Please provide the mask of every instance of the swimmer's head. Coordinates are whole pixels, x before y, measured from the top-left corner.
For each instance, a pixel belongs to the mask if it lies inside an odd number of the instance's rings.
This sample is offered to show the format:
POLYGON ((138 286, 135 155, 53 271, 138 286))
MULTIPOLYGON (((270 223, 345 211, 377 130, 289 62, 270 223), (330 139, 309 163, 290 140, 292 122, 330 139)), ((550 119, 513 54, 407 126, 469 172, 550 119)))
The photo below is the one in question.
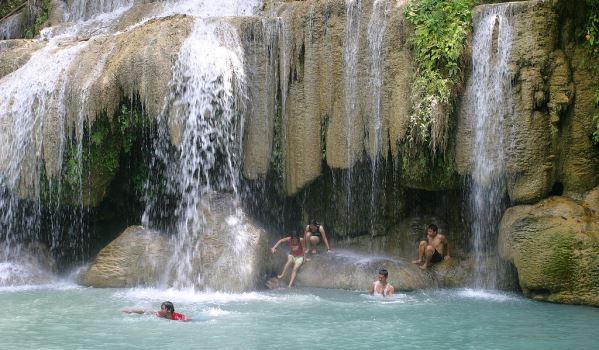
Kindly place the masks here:
POLYGON ((386 282, 388 275, 388 271, 385 269, 380 269, 378 273, 379 274, 378 279, 381 282, 386 282))
POLYGON ((173 303, 169 301, 166 301, 161 304, 161 310, 163 310, 170 311, 171 313, 175 311, 173 303))

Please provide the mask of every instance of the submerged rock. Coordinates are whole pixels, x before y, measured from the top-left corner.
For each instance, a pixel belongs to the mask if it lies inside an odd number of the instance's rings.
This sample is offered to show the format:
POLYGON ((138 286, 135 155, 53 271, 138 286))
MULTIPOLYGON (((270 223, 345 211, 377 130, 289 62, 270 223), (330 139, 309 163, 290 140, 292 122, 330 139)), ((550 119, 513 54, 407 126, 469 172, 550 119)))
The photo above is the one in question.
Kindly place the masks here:
POLYGON ((517 268, 520 285, 524 294, 534 299, 561 303, 599 305, 599 187, 596 187, 580 204, 569 198, 556 196, 548 198, 534 205, 523 205, 510 208, 505 212, 500 226, 499 241, 500 254, 517 268))

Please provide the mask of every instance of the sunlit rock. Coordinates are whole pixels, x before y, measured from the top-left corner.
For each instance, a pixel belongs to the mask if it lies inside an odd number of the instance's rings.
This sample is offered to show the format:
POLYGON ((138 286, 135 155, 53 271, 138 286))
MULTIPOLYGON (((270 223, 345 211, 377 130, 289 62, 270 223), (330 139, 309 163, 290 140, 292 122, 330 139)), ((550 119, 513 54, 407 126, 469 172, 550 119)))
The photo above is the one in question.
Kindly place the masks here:
POLYGON ((81 284, 97 287, 130 287, 142 285, 191 287, 229 291, 242 291, 255 289, 263 280, 270 259, 266 231, 242 213, 234 204, 230 195, 214 194, 206 201, 210 203, 199 210, 206 225, 189 237, 171 236, 138 226, 131 226, 98 253, 94 263, 79 277, 81 284), (191 269, 179 269, 179 264, 191 264, 191 269), (177 271, 182 271, 190 274, 183 276, 177 271))
POLYGON ((163 269, 173 251, 172 243, 169 237, 152 230, 147 230, 140 226, 130 226, 99 253, 89 268, 81 273, 79 280, 83 285, 97 287, 130 287, 142 285, 158 285, 164 273, 163 269))

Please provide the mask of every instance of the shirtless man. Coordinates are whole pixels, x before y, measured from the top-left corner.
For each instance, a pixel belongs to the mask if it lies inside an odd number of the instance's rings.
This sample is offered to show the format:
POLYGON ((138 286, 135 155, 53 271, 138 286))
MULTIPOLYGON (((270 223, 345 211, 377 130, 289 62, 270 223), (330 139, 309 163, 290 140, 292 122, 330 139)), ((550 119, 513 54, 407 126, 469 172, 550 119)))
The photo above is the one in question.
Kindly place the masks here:
MULTIPOLYGON (((316 254, 317 252, 316 247, 320 242, 322 238, 327 248, 327 251, 331 251, 324 227, 314 220, 310 224, 305 227, 304 232, 305 251, 306 255, 309 253, 316 254), (310 252, 310 248, 312 244, 312 249, 310 252)), ((306 260, 311 260, 307 258, 306 260)))
POLYGON ((420 265, 420 269, 426 269, 433 264, 450 258, 448 243, 445 235, 438 233, 438 229, 436 225, 430 224, 427 230, 427 238, 419 243, 418 252, 418 259, 411 262, 420 265))
POLYGON ((393 286, 387 282, 388 272, 385 268, 378 271, 378 278, 370 285, 369 290, 369 295, 381 295, 384 297, 393 296, 395 291, 393 286))

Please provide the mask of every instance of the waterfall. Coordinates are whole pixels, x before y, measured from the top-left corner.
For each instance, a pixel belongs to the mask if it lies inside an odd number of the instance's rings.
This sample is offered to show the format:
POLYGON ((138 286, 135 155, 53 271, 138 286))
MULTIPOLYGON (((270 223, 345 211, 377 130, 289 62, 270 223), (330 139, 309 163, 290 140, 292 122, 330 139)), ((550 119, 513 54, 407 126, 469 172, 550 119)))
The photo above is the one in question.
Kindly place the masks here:
POLYGON ((383 41, 385 33, 388 13, 390 5, 387 0, 375 0, 373 3, 373 8, 367 31, 368 44, 372 61, 370 69, 369 85, 372 96, 372 104, 371 115, 369 119, 371 125, 369 129, 373 135, 370 135, 371 175, 370 217, 371 225, 371 235, 374 235, 376 231, 375 225, 377 214, 377 200, 379 191, 377 183, 379 172, 379 162, 383 142, 381 113, 382 105, 383 69, 383 41))
MULTIPOLYGON (((214 204, 215 192, 229 192, 233 194, 233 207, 225 229, 226 233, 218 232, 221 245, 226 247, 220 260, 226 265, 227 274, 234 274, 243 280, 243 268, 245 240, 247 239, 237 226, 241 221, 242 214, 238 205, 238 196, 243 123, 241 117, 245 101, 245 78, 243 52, 240 41, 234 29, 226 24, 216 24, 202 18, 197 18, 194 29, 181 48, 178 59, 174 66, 170 92, 164 113, 160 119, 160 133, 155 146, 155 157, 160 167, 166 169, 163 181, 152 186, 165 186, 169 194, 177 198, 173 214, 176 218, 173 237, 175 252, 165 270, 165 283, 181 288, 208 287, 199 265, 202 260, 201 249, 202 240, 214 233, 214 223, 208 223, 208 217, 214 204), (171 145, 174 137, 178 146, 173 152, 171 145)), ((147 198, 148 203, 142 221, 145 226, 152 227, 160 224, 159 219, 166 216, 164 202, 159 198, 147 198)), ((156 193, 150 189, 149 194, 156 193)))
POLYGON ((87 20, 100 14, 112 12, 120 8, 129 7, 133 5, 134 0, 74 0, 69 8, 68 20, 75 22, 83 20, 87 20))
POLYGON ((472 246, 475 267, 474 274, 474 286, 478 288, 496 288, 500 272, 494 261, 488 258, 495 252, 498 226, 505 207, 505 149, 509 146, 505 137, 512 111, 511 94, 511 78, 508 65, 511 50, 512 38, 508 4, 489 7, 475 17, 472 56, 473 71, 467 86, 468 112, 473 119, 472 178, 470 197, 471 214, 472 246))
MULTIPOLYGON (((179 278, 168 282, 182 287, 200 284, 192 266, 202 256, 194 256, 194 249, 198 251, 199 236, 205 233, 211 204, 224 202, 218 191, 232 193, 233 204, 225 223, 229 234, 221 239, 230 251, 222 265, 224 269, 248 276, 239 262, 245 260, 245 244, 248 238, 242 234, 245 219, 237 203, 239 168, 243 127, 241 116, 245 102, 243 60, 241 45, 233 28, 209 17, 253 15, 261 3, 257 0, 191 1, 167 1, 158 3, 136 23, 124 29, 118 19, 134 5, 134 1, 91 1, 79 0, 71 3, 68 25, 44 29, 41 34, 49 43, 19 69, 0 79, 0 163, 0 263, 19 254, 23 242, 41 240, 49 243, 54 254, 65 254, 60 242, 64 242, 79 255, 75 259, 83 258, 90 234, 83 202, 83 178, 91 174, 83 174, 84 155, 91 150, 84 148, 83 141, 89 123, 88 106, 91 88, 98 78, 110 56, 110 50, 100 51, 92 70, 81 74, 72 64, 96 36, 105 36, 107 40, 140 26, 152 19, 177 14, 186 14, 196 17, 195 29, 185 42, 172 69, 173 75, 163 114, 159 118, 160 137, 155 142, 155 164, 162 163, 166 172, 164 185, 177 201, 170 202, 162 198, 146 198, 147 208, 142 221, 151 228, 155 223, 149 214, 173 203, 175 220, 173 235, 177 251, 167 269, 179 278), (61 202, 62 182, 63 164, 67 147, 75 163, 72 169, 79 181, 74 190, 77 204, 68 207, 61 202), (69 75, 73 70, 85 79, 76 94, 69 90, 69 75), (56 180, 48 181, 48 189, 40 189, 43 177, 56 180), (40 237, 42 230, 51 237, 40 237), (179 139, 173 140, 177 131, 179 139)), ((12 265, 7 271, 24 271, 12 265)), ((11 280, 3 275, 2 282, 11 280)))
MULTIPOLYGON (((11 252, 18 251, 21 242, 39 239, 43 212, 40 205, 40 175, 54 172, 50 159, 44 165, 40 160, 47 147, 55 149, 54 164, 62 164, 62 156, 66 138, 66 110, 65 103, 66 71, 74 58, 88 44, 84 42, 65 47, 59 47, 59 43, 51 41, 46 47, 33 54, 28 63, 19 69, 0 80, 0 126, 0 137, 1 141, 0 146, 0 240, 5 251, 1 256, 6 257, 14 256, 11 252), (46 138, 51 132, 54 137, 46 138), (27 196, 30 200, 22 200, 27 196)), ((61 230, 50 230, 52 242, 57 240, 61 230)), ((78 237, 85 228, 80 227, 78 237)), ((50 218, 52 224, 55 218, 50 218)))
POLYGON ((21 23, 22 13, 17 13, 7 18, 0 22, 0 40, 12 39, 17 36, 15 34, 21 32, 19 27, 21 23))
POLYGON ((345 126, 347 130, 346 147, 346 161, 348 168, 345 181, 346 192, 346 232, 350 231, 352 208, 352 187, 353 167, 356 157, 354 150, 355 145, 353 143, 354 133, 361 131, 356 130, 354 126, 359 114, 358 101, 358 58, 360 39, 360 25, 362 14, 362 7, 361 0, 346 0, 346 9, 345 43, 343 59, 345 64, 344 75, 344 98, 345 126))

